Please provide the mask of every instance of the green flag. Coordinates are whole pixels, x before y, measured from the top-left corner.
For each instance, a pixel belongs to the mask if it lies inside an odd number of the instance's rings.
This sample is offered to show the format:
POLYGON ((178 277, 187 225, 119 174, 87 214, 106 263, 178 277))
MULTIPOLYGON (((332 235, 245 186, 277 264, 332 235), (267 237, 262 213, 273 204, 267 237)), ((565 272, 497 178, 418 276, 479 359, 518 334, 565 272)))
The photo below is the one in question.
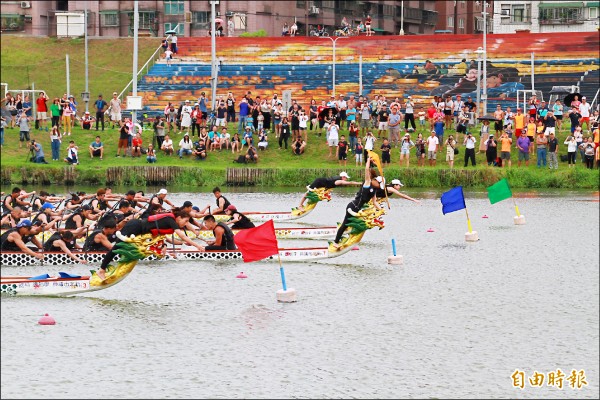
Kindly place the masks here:
POLYGON ((491 186, 487 188, 488 193, 488 197, 491 204, 494 204, 501 201, 512 197, 512 193, 508 185, 506 178, 504 178, 491 186))

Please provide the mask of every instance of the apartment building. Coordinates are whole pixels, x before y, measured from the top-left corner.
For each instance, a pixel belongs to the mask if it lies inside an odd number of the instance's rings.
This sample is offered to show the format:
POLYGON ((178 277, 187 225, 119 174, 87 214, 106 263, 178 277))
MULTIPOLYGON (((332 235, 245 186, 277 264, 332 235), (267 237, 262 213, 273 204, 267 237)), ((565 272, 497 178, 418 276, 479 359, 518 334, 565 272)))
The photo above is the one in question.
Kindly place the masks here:
MULTIPOLYGON (((300 35, 307 35, 312 28, 319 26, 327 28, 330 34, 340 26, 343 18, 355 26, 369 15, 372 20, 372 26, 377 35, 399 34, 402 29, 405 34, 432 34, 437 20, 434 0, 369 0, 361 1, 347 0, 245 1, 216 0, 217 17, 223 19, 225 24, 231 19, 234 23, 236 36, 246 32, 254 32, 263 28, 269 36, 280 36, 284 22, 291 26, 295 21, 300 35)), ((1 1, 0 29, 3 34, 17 33, 44 36, 79 36, 83 34, 83 12, 87 10, 87 31, 89 36, 102 37, 123 37, 132 36, 134 1, 102 0, 53 0, 49 1, 1 1)), ((210 11, 210 1, 172 0, 138 1, 140 17, 139 33, 143 36, 163 36, 165 31, 173 29, 183 36, 207 36, 211 20, 210 11)))

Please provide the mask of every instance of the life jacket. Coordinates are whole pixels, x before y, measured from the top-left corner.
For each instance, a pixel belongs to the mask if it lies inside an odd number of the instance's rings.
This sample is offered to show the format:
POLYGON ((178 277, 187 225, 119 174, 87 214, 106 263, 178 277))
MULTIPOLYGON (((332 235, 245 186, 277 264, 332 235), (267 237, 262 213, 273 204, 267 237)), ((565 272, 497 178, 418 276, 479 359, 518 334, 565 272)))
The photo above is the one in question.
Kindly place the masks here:
POLYGON ((240 216, 240 220, 235 223, 230 227, 233 229, 243 229, 254 228, 255 224, 247 217, 241 213, 239 212, 235 212, 240 216))
POLYGON ((220 213, 224 213, 225 209, 231 204, 224 196, 220 196, 220 197, 216 199, 216 205, 218 209, 220 207, 219 202, 219 201, 221 198, 224 199, 225 202, 223 206, 223 211, 220 213))
MULTIPOLYGON (((228 250, 233 250, 237 249, 237 248, 234 241, 234 235, 231 229, 228 225, 223 222, 220 222, 216 225, 221 227, 224 229, 224 233, 222 237, 222 241, 221 246, 223 246, 228 250)), ((215 231, 214 229, 213 233, 216 237, 215 231)))
POLYGON ((147 218, 148 223, 154 223, 156 227, 151 229, 150 228, 150 233, 154 236, 160 235, 173 234, 175 229, 169 228, 158 228, 158 221, 165 218, 169 217, 175 219, 175 215, 170 212, 168 213, 164 213, 152 215, 147 218))
MULTIPOLYGON (((97 229, 92 232, 86 239, 83 247, 84 251, 106 251, 110 250, 103 246, 103 244, 95 242, 95 238, 98 234, 102 232, 102 229, 97 229)), ((108 239, 111 243, 114 243, 116 239, 116 234, 106 235, 108 239)))

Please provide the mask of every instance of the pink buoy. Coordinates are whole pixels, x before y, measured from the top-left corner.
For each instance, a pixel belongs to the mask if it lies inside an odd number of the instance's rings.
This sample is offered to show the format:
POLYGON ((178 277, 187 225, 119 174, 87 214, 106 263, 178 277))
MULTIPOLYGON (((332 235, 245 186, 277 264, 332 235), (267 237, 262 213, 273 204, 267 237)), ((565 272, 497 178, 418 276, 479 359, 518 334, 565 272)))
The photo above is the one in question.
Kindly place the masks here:
POLYGON ((244 272, 240 272, 236 277, 236 278, 243 279, 247 278, 247 275, 244 274, 244 272))
POLYGON ((430 228, 426 231, 428 232, 432 233, 430 232, 435 232, 433 228, 430 228))
POLYGON ((359 250, 359 246, 355 246, 351 249, 354 251, 355 251, 359 250))
POLYGON ((486 215, 483 215, 482 218, 486 219, 490 218, 486 215))
POLYGON ((38 324, 43 325, 55 325, 56 322, 53 317, 49 316, 50 315, 46 313, 44 316, 42 316, 38 322, 38 324))

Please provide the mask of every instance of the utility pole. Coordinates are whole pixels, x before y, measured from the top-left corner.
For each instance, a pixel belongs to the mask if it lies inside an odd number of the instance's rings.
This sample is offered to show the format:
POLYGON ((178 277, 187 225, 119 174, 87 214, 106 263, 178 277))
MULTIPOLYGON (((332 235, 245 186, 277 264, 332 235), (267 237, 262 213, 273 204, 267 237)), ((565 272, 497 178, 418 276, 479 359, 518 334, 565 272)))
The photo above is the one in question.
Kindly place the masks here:
POLYGON ((216 7, 216 2, 213 0, 210 1, 211 7, 211 67, 211 97, 212 111, 214 112, 216 108, 217 70, 216 49, 216 34, 215 29, 216 7))

